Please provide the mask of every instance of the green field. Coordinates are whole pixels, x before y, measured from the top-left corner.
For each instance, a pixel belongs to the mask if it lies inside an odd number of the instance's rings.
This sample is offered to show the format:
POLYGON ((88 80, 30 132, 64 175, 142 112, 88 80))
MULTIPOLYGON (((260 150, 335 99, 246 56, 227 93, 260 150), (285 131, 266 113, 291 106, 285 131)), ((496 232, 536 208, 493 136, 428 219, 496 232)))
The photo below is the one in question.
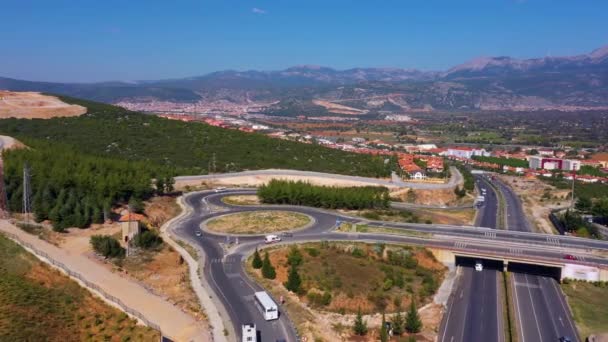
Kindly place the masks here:
POLYGON ((590 283, 574 281, 562 284, 562 289, 565 293, 580 335, 584 339, 591 334, 604 333, 608 333, 608 304, 608 286, 604 282, 603 286, 590 283))
POLYGON ((0 341, 151 341, 159 339, 158 331, 139 325, 125 314, 94 297, 86 290, 73 281, 56 270, 51 269, 12 241, 0 234, 0 341))

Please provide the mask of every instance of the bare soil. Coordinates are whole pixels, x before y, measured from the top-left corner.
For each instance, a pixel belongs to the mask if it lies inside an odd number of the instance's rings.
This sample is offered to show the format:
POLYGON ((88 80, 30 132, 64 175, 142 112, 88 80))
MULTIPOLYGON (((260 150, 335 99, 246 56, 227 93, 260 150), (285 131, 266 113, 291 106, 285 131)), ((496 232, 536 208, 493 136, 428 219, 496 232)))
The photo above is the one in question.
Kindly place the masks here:
POLYGON ((552 209, 566 206, 569 202, 567 198, 569 190, 560 190, 537 179, 520 177, 505 175, 499 175, 498 178, 511 187, 521 198, 525 213, 528 219, 535 227, 538 231, 551 234, 554 234, 554 228, 548 217, 552 209))
POLYGON ((11 118, 9 117, 32 119, 36 118, 41 119, 47 119, 55 117, 63 117, 78 116, 86 113, 87 109, 81 106, 68 104, 55 97, 47 95, 43 95, 37 92, 22 92, 0 91, 0 118, 11 118))
POLYGON ((257 195, 234 195, 232 196, 223 197, 222 200, 225 203, 233 205, 256 205, 261 204, 261 202, 257 195))

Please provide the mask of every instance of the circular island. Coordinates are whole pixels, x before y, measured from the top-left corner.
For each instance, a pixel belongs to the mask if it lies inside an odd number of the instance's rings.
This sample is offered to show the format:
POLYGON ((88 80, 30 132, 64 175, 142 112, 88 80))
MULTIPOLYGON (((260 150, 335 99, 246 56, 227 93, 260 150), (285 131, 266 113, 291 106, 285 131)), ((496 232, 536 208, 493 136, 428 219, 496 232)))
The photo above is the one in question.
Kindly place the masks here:
POLYGON ((269 210, 265 211, 250 211, 224 215, 211 219, 205 223, 206 229, 211 232, 226 234, 263 234, 298 229, 304 227, 312 222, 312 218, 307 215, 295 212, 275 210, 269 210))

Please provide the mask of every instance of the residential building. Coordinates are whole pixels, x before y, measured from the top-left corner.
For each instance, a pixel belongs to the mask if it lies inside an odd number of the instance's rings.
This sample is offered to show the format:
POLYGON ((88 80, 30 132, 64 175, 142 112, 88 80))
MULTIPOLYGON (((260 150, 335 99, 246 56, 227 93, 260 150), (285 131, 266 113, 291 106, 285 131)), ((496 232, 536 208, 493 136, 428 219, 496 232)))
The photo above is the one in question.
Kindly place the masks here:
POLYGON ((489 152, 482 148, 481 149, 465 147, 452 147, 447 149, 446 155, 450 157, 454 157, 470 159, 474 156, 490 156, 489 152))

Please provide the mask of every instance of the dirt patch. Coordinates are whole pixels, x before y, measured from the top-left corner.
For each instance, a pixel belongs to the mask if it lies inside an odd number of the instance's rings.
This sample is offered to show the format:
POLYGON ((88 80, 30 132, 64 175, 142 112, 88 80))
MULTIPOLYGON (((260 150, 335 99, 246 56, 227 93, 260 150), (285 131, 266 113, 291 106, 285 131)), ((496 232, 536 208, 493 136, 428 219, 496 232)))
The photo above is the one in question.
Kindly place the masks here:
POLYGON ((165 245, 160 251, 154 251, 138 250, 124 260, 122 267, 127 274, 142 283, 153 292, 161 295, 190 315, 199 321, 205 319, 204 313, 195 294, 191 288, 188 267, 180 255, 169 246, 165 245))
POLYGON ((453 188, 445 189, 416 189, 402 188, 390 193, 391 198, 403 202, 424 205, 439 206, 443 205, 448 206, 452 206, 461 205, 474 202, 472 198, 466 197, 460 200, 455 194, 453 188))
POLYGON ((234 195, 232 196, 227 196, 222 198, 222 202, 232 205, 257 205, 261 204, 261 202, 257 195, 234 195))
POLYGON ((36 118, 43 119, 47 119, 55 117, 63 117, 78 116, 86 113, 87 109, 83 106, 67 104, 55 97, 34 92, 22 92, 0 91, 0 118, 11 118, 9 117, 31 119, 36 118))
POLYGON ((356 115, 362 115, 367 113, 368 111, 342 105, 333 103, 328 101, 318 100, 312 100, 313 104, 324 107, 331 113, 341 114, 356 115))
POLYGON ((256 211, 254 212, 245 212, 221 216, 208 221, 206 224, 208 230, 215 232, 235 234, 259 234, 291 230, 303 227, 312 221, 307 215, 298 213, 282 211, 256 211))
POLYGON ((181 209, 177 203, 175 197, 171 196, 157 196, 145 202, 145 213, 147 217, 149 225, 154 228, 158 229, 166 222, 180 213, 181 209))

